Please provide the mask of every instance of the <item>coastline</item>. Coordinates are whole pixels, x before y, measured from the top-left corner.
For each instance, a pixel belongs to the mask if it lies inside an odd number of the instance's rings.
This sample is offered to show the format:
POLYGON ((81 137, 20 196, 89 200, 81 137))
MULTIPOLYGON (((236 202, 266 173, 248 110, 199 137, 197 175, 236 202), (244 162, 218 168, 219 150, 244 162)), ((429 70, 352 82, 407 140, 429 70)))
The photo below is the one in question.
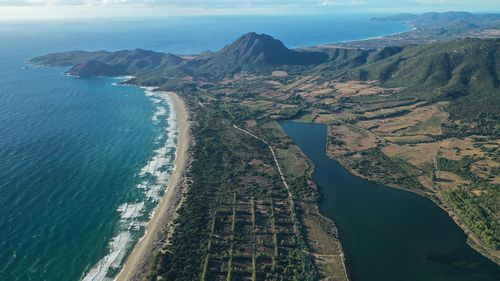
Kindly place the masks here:
POLYGON ((120 272, 115 279, 120 281, 129 280, 139 280, 148 273, 149 265, 155 252, 162 248, 162 242, 165 237, 165 233, 168 229, 175 216, 176 211, 181 201, 181 192, 184 181, 184 174, 188 165, 189 157, 188 153, 191 141, 189 122, 189 113, 183 100, 176 93, 168 92, 175 110, 178 127, 178 137, 175 160, 175 167, 173 172, 169 179, 167 188, 160 203, 155 209, 153 214, 148 224, 144 235, 136 244, 127 258, 120 272))
POLYGON ((466 243, 477 252, 498 265, 500 265, 500 257, 489 248, 479 239, 475 233, 471 231, 469 227, 460 217, 448 204, 442 197, 441 194, 430 192, 426 192, 422 190, 417 190, 391 184, 382 183, 372 178, 362 175, 348 166, 342 158, 339 158, 328 155, 329 158, 336 161, 350 173, 355 176, 367 181, 380 185, 416 194, 432 201, 437 206, 445 212, 463 232, 466 238, 466 243))
MULTIPOLYGON (((376 184, 384 187, 396 189, 415 194, 430 200, 447 214, 462 231, 466 238, 466 243, 477 252, 498 265, 500 265, 500 257, 497 252, 488 247, 470 228, 461 218, 442 196, 441 194, 437 192, 420 190, 407 188, 403 186, 399 186, 394 184, 383 183, 373 178, 365 176, 350 167, 343 157, 336 157, 328 153, 328 149, 326 148, 326 154, 328 158, 336 161, 352 175, 359 178, 376 184)), ((309 176, 311 179, 315 169, 314 163, 302 152, 308 161, 311 168, 309 176)), ((318 210, 319 214, 329 220, 331 220, 323 214, 321 209, 318 204, 318 210)), ((290 121, 303 123, 318 124, 314 122, 308 122, 297 120, 292 120, 290 121)), ((349 268, 347 255, 345 255, 346 262, 345 264, 347 268, 349 268)), ((342 244, 342 239, 340 236, 340 240, 342 244)))

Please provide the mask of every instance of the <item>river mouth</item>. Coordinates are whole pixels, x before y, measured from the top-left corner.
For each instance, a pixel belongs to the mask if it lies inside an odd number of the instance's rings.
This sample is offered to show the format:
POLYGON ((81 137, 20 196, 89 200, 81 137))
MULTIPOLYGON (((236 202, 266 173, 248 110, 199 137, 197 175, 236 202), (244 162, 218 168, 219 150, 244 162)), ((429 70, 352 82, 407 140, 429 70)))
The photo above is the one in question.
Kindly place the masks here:
POLYGON ((447 214, 430 200, 414 193, 383 186, 364 180, 351 174, 335 160, 329 159, 326 155, 326 142, 327 134, 326 125, 285 121, 279 123, 289 137, 298 145, 316 167, 312 177, 320 188, 323 199, 320 205, 322 213, 335 221, 339 230, 341 240, 347 256, 347 265, 354 281, 376 280, 391 281, 427 281, 432 280, 475 281, 498 280, 500 269, 496 264, 481 255, 466 244, 466 236, 447 214))

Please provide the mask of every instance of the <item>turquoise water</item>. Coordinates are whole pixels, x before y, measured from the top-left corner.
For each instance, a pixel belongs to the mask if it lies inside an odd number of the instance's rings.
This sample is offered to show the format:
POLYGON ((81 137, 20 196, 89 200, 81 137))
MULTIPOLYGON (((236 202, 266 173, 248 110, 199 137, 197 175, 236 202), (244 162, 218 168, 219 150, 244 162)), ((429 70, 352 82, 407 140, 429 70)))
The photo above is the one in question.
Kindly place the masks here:
POLYGON ((295 47, 357 39, 403 31, 405 26, 392 23, 369 22, 369 16, 343 17, 252 17, 205 17, 154 19, 73 21, 17 22, 2 21, 0 27, 0 280, 78 280, 83 278, 103 280, 105 274, 114 275, 128 250, 142 233, 150 211, 156 204, 172 168, 176 136, 172 110, 166 97, 150 95, 140 88, 113 85, 117 80, 106 78, 81 79, 64 76, 62 68, 26 67, 25 60, 35 56, 57 51, 106 49, 111 50, 140 48, 179 53, 196 53, 209 49, 216 50, 231 42, 243 33, 251 31, 268 33, 281 39, 289 46, 295 47))
POLYGON ((500 268, 468 246, 463 232, 445 212, 428 199, 412 193, 371 183, 351 174, 336 161, 326 157, 326 143, 327 131, 325 125, 290 122, 281 122, 284 130, 313 162, 315 166, 314 179, 320 188, 324 199, 321 205, 322 213, 336 221, 347 258, 353 281, 370 281, 374 280, 395 281, 493 281, 500 277, 500 268))

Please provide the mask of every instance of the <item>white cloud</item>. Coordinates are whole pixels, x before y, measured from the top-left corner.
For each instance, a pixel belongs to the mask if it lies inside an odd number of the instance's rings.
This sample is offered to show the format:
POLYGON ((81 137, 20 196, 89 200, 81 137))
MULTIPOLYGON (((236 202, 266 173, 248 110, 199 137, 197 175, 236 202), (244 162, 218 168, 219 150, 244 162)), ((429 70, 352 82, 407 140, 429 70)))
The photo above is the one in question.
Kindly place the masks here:
POLYGON ((500 0, 494 0, 358 0, 0 0, 0 20, 8 18, 45 17, 108 17, 167 15, 213 15, 236 14, 281 14, 356 13, 395 13, 406 12, 417 13, 433 11, 441 11, 458 10, 482 12, 491 12, 500 11, 500 0))
POLYGON ((322 0, 320 3, 321 6, 335 6, 339 7, 346 6, 357 6, 365 4, 367 4, 367 2, 366 1, 358 0, 322 0))
POLYGON ((498 0, 480 0, 476 1, 464 0, 209 0, 112 0, 0 0, 0 6, 73 6, 77 5, 88 6, 122 6, 131 5, 154 6, 200 7, 208 8, 233 7, 258 7, 281 6, 310 7, 317 7, 334 6, 339 7, 362 6, 382 8, 399 7, 412 7, 412 5, 424 6, 428 5, 437 6, 468 6, 472 7, 476 6, 484 6, 485 10, 488 10, 488 6, 495 6, 498 8, 499 4, 498 0))

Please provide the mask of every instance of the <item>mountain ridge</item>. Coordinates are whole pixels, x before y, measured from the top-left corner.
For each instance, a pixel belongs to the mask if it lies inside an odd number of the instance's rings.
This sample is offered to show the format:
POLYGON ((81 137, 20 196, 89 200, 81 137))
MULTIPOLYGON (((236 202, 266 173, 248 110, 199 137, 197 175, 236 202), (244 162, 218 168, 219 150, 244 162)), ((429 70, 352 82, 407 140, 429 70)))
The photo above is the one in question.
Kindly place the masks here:
POLYGON ((58 53, 33 58, 30 62, 36 64, 58 66, 72 66, 68 73, 77 76, 98 76, 105 75, 112 76, 118 73, 122 75, 155 70, 159 70, 172 76, 178 76, 180 68, 185 70, 179 73, 196 73, 202 76, 229 76, 240 71, 271 71, 274 67, 286 65, 304 66, 320 64, 327 61, 328 56, 322 52, 300 51, 289 49, 279 40, 269 35, 251 32, 241 36, 237 40, 218 51, 192 60, 186 60, 176 55, 138 49, 134 50, 123 50, 115 52, 102 51, 90 52, 78 51, 58 53), (98 64, 106 69, 100 70, 96 68, 98 64))
POLYGON ((198 78, 216 81, 242 72, 260 75, 270 75, 273 70, 284 70, 290 73, 320 73, 344 79, 377 80, 390 87, 403 87, 407 89, 402 94, 422 98, 429 101, 444 100, 454 100, 454 111, 472 114, 479 109, 487 113, 498 115, 500 106, 498 95, 500 66, 500 39, 458 39, 453 41, 419 45, 399 46, 391 46, 380 49, 327 48, 321 51, 306 51, 289 49, 280 41, 266 34, 248 33, 218 51, 190 59, 186 59, 175 55, 142 50, 110 52, 105 51, 87 52, 80 51, 51 54, 31 59, 32 63, 59 66, 72 66, 67 72, 72 75, 87 77, 92 76, 119 76, 128 75, 136 77, 130 83, 148 86, 157 86, 173 90, 188 84, 189 79, 198 78))

